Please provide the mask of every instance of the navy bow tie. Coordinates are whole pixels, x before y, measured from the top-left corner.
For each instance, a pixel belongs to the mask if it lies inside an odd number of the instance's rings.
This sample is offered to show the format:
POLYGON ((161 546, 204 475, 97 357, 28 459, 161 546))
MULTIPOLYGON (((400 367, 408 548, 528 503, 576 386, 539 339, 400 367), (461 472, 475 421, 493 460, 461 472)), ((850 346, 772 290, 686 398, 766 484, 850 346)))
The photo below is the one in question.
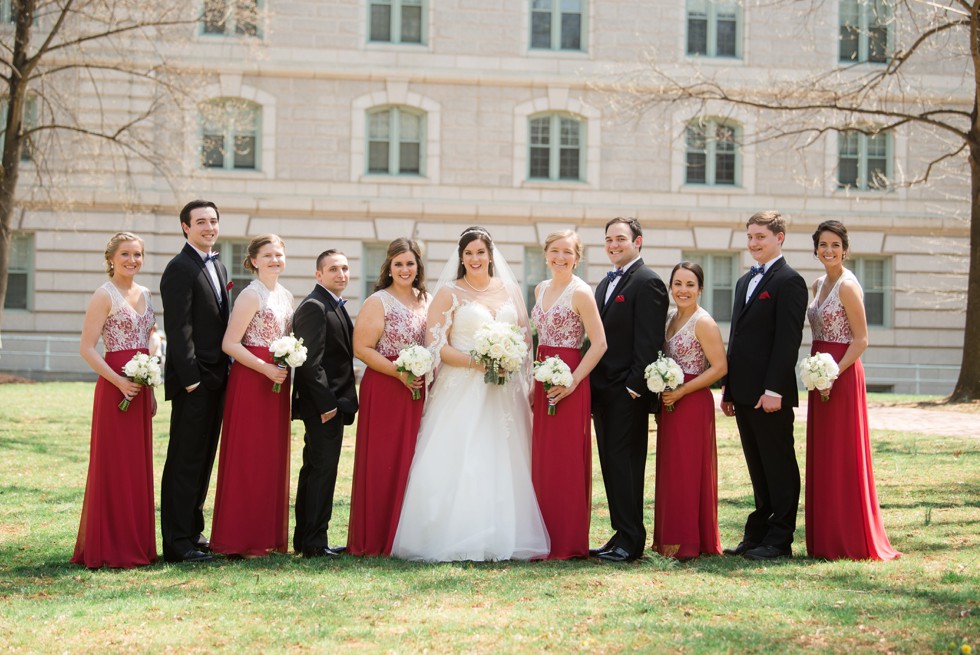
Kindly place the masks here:
POLYGON ((607 277, 610 282, 614 281, 616 278, 622 276, 624 273, 623 269, 619 268, 614 271, 609 271, 606 273, 607 277))
POLYGON ((205 256, 204 261, 206 263, 210 261, 212 262, 216 261, 219 257, 219 253, 217 252, 213 252, 205 256))
POLYGON ((345 306, 347 302, 345 299, 338 299, 338 308, 341 308, 345 306))
POLYGON ((765 274, 765 265, 760 265, 758 266, 751 266, 750 270, 749 272, 751 276, 755 276, 757 274, 765 274))

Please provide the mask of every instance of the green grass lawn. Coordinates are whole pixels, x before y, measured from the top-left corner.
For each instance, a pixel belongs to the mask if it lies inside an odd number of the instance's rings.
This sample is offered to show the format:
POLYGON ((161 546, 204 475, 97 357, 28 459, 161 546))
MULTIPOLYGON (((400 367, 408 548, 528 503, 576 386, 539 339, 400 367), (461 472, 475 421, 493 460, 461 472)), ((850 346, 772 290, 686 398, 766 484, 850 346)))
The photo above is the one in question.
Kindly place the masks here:
MULTIPOLYGON (((958 652, 963 643, 980 646, 980 440, 931 436, 910 432, 873 432, 876 475, 885 524, 893 545, 905 554, 893 563, 829 562, 805 559, 802 505, 794 559, 780 564, 758 564, 738 558, 711 557, 682 564, 648 553, 642 561, 621 567, 594 561, 428 565, 381 559, 304 560, 292 555, 198 565, 157 565, 129 571, 91 571, 69 564, 77 529, 87 467, 92 383, 48 383, 32 385, 0 385, 0 652, 26 653, 169 652, 434 652, 832 652, 958 652)), ((719 521, 724 545, 736 544, 752 499, 733 419, 719 420, 719 521)), ((330 537, 341 544, 346 533, 354 432, 347 434, 330 537)), ((598 462, 594 467, 592 543, 598 544, 610 535, 598 462)), ((160 394, 160 412, 155 421, 154 457, 158 491, 166 448, 169 407, 160 394)), ((647 485, 647 527, 652 533, 654 441, 652 433, 647 485)), ((300 464, 301 424, 293 423, 293 492, 300 464)), ((798 450, 802 468, 804 434, 798 430, 798 450)))

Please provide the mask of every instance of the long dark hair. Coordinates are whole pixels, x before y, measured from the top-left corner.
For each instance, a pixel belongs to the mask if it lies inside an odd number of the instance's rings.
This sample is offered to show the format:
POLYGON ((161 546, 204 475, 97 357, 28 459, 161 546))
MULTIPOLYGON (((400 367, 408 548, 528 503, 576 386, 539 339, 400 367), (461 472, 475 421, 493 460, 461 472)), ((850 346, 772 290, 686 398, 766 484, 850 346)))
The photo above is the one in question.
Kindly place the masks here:
POLYGON ((492 257, 494 246, 491 235, 485 228, 478 226, 471 226, 462 232, 458 245, 458 255, 459 265, 457 271, 457 279, 461 279, 465 276, 466 270, 462 262, 463 253, 467 245, 476 240, 480 240, 487 246, 490 256, 490 262, 488 268, 489 277, 493 277, 494 273, 494 269, 492 257))
POLYGON ((417 268, 417 274, 412 286, 424 296, 427 292, 424 281, 424 266, 421 251, 417 243, 409 238, 402 237, 394 239, 388 246, 385 260, 380 269, 379 277, 374 287, 374 291, 385 289, 393 284, 393 278, 390 271, 393 258, 410 251, 415 257, 417 268))

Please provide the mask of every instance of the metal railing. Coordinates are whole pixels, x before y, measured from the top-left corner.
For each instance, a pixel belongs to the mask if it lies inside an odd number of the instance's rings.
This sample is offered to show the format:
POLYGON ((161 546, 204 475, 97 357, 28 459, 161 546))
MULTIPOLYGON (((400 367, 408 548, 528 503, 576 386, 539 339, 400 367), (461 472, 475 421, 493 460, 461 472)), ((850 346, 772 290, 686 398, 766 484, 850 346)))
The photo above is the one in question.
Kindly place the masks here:
POLYGON ((79 354, 80 338, 75 336, 31 335, 6 333, 2 336, 3 346, 0 350, 0 370, 33 370, 47 373, 54 372, 76 372, 87 367, 79 354))
POLYGON ((910 386, 912 394, 946 395, 951 392, 956 382, 960 369, 957 365, 914 364, 871 364, 865 363, 866 381, 869 386, 882 384, 910 386))

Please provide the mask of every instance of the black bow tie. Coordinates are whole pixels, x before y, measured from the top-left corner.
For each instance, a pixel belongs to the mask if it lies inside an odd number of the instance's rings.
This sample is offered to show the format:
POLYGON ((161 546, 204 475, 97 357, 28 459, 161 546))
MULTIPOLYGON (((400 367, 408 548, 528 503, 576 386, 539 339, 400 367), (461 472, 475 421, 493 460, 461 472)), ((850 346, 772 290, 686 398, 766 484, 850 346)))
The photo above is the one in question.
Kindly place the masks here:
POLYGON ((216 261, 219 257, 219 252, 213 252, 205 256, 204 261, 206 263, 210 261, 211 262, 212 262, 216 261))
POLYGON ((606 273, 607 277, 610 282, 614 281, 616 278, 622 276, 624 273, 623 268, 619 268, 614 271, 609 271, 606 273))
POLYGON ((749 273, 753 276, 757 274, 765 274, 765 265, 760 265, 758 266, 751 266, 749 273))

